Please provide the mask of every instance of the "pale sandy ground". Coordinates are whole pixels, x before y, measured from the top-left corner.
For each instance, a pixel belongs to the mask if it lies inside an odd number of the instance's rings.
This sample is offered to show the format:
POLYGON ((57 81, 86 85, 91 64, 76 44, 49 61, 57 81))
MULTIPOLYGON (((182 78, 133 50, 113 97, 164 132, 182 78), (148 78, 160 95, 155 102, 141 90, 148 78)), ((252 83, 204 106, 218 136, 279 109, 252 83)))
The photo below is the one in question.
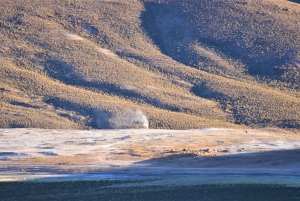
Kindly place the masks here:
POLYGON ((252 130, 216 129, 212 128, 195 130, 154 130, 150 129, 138 130, 92 130, 88 131, 70 130, 54 130, 32 129, 0 129, 0 181, 34 177, 41 177, 45 175, 95 173, 128 173, 151 174, 155 173, 163 175, 189 173, 214 173, 255 174, 300 175, 300 138, 298 134, 280 130, 252 130))

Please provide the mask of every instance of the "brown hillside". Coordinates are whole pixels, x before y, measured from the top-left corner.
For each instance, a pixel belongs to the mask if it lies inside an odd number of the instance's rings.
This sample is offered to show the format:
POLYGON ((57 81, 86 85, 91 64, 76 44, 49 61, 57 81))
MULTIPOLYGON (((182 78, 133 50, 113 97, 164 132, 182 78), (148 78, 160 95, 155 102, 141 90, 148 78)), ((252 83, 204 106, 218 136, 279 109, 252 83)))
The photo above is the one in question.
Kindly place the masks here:
POLYGON ((205 127, 237 127, 244 126, 263 127, 300 128, 300 95, 299 91, 300 59, 300 5, 285 1, 202 0, 142 0, 110 0, 26 1, 22 0, 13 1, 5 0, 0 2, 0 127, 66 128, 71 129, 137 127, 140 125, 127 125, 115 121, 126 117, 126 113, 134 113, 139 109, 148 117, 151 128, 160 128, 183 129, 205 127))

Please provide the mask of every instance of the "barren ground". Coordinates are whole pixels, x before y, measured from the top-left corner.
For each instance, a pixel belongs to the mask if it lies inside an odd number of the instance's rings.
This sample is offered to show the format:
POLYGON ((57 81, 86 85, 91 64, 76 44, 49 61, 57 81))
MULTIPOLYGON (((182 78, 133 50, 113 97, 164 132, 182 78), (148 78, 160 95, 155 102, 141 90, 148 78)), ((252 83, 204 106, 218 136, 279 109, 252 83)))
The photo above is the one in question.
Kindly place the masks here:
POLYGON ((287 175, 300 175, 300 138, 297 134, 280 130, 249 130, 223 129, 173 130, 97 130, 84 131, 74 130, 55 130, 29 129, 0 129, 0 180, 5 181, 13 178, 17 179, 35 177, 46 175, 94 173, 123 173, 160 174, 166 175, 176 173, 231 173, 252 174, 261 173, 287 175))

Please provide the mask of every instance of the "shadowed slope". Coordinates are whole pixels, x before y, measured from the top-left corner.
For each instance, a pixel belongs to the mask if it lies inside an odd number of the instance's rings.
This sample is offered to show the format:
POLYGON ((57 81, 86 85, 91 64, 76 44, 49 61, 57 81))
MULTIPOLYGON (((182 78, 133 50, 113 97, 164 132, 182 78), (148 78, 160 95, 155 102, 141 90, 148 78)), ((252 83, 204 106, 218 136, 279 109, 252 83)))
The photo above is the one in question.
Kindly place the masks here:
POLYGON ((245 71, 250 75, 277 79, 283 82, 287 82, 287 86, 299 88, 298 76, 299 68, 299 48, 300 40, 298 19, 300 12, 298 6, 297 9, 288 8, 292 6, 283 2, 257 1, 252 2, 244 1, 230 1, 208 0, 203 1, 189 0, 171 1, 145 0, 145 6, 146 10, 142 16, 146 31, 163 52, 178 61, 190 66, 213 73, 227 76, 244 77, 243 71, 245 71), (290 78, 292 75, 294 79, 290 78))

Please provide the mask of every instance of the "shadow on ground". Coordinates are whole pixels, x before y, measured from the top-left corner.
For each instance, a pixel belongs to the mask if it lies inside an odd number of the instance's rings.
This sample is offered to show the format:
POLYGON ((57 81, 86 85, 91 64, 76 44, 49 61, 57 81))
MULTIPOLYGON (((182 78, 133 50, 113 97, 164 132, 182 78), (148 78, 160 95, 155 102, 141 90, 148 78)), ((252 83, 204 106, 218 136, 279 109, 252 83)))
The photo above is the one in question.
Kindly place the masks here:
MULTIPOLYGON (((35 165, 28 165, 23 167, 18 165, 2 166, 0 169, 0 173, 13 172, 19 175, 32 175, 37 174, 41 175, 64 174, 133 174, 142 176, 149 175, 159 175, 162 177, 167 177, 172 174, 187 174, 185 175, 207 172, 219 174, 225 173, 240 174, 253 174, 254 172, 259 174, 296 175, 300 175, 299 166, 300 168, 300 149, 269 151, 254 153, 229 153, 225 150, 219 150, 219 152, 224 152, 223 155, 215 156, 205 156, 205 154, 213 155, 213 150, 207 149, 203 150, 167 151, 166 153, 162 153, 162 157, 153 158, 137 162, 130 166, 126 166, 114 165, 112 160, 110 165, 99 164, 91 165, 80 164, 76 165, 55 164, 51 166, 35 165), (199 156, 201 151, 202 156, 199 156)), ((50 161, 52 156, 48 156, 50 161)), ((136 154, 132 157, 139 156, 136 154)))
MULTIPOLYGON (((180 152, 172 152, 164 153, 169 155, 136 163, 136 165, 144 165, 139 168, 110 166, 112 168, 102 169, 98 166, 89 167, 81 166, 67 166, 63 167, 58 165, 50 166, 40 166, 22 167, 18 166, 4 167, 0 168, 2 174, 7 171, 14 172, 19 175, 23 175, 80 174, 74 177, 69 176, 69 179, 53 179, 53 177, 45 178, 41 180, 21 182, 0 182, 0 193, 3 200, 85 200, 165 200, 191 200, 204 201, 209 200, 213 201, 222 200, 250 200, 263 201, 300 200, 299 182, 300 148, 291 150, 283 150, 254 153, 244 153, 219 156, 198 156, 195 151, 185 150, 184 153, 180 152), (189 172, 189 167, 202 167, 211 172, 203 172, 203 169, 191 168, 189 172), (232 169, 231 172, 222 172, 222 168, 232 169), (259 168, 269 169, 270 171, 263 171, 259 168), (253 172, 241 171, 244 168, 253 172), (108 173, 109 177, 100 177, 108 173), (175 163, 178 168, 173 168, 175 163), (288 186, 293 183, 294 187, 288 186), (286 172, 289 168, 291 172, 286 172)), ((205 152, 209 152, 209 150, 201 150, 205 152)))
MULTIPOLYGON (((281 169, 287 168, 291 168, 295 170, 299 175, 298 169, 300 166, 300 149, 283 150, 269 151, 253 153, 229 153, 228 150, 219 150, 208 149, 204 150, 188 150, 175 152, 170 150, 169 155, 158 158, 151 159, 139 162, 136 164, 146 164, 149 166, 166 166, 187 168, 191 167, 196 168, 234 168, 232 169, 241 168, 276 168, 281 169), (223 151, 222 155, 216 156, 208 156, 213 155, 217 152, 219 153, 223 151)), ((274 144, 273 147, 278 146, 274 144)))

